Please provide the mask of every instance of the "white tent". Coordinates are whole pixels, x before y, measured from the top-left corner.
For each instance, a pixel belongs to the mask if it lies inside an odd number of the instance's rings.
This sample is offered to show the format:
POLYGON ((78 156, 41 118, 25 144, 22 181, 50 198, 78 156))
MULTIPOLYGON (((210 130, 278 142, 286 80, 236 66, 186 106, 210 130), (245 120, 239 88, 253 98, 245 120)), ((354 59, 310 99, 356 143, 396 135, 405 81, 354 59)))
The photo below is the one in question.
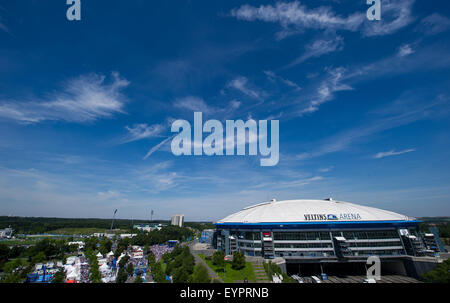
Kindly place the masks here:
POLYGON ((103 256, 100 252, 96 255, 97 257, 98 258, 103 258, 103 256))
POLYGON ((105 263, 99 267, 99 270, 103 272, 105 272, 109 270, 109 268, 107 264, 105 263))
POLYGON ((107 255, 107 257, 114 256, 114 254, 111 250, 107 255))
POLYGON ((70 280, 76 280, 78 278, 78 274, 74 271, 70 272, 67 276, 67 279, 70 280))

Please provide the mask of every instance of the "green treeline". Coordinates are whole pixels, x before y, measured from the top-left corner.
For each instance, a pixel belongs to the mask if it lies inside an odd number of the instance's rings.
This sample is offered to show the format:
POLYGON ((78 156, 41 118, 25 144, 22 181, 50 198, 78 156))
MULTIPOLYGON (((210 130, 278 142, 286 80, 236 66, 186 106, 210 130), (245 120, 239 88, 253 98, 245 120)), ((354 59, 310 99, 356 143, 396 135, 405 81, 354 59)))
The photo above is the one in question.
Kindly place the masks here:
MULTIPOLYGON (((38 234, 51 232, 59 229, 70 228, 95 228, 109 230, 111 226, 112 219, 101 219, 57 218, 25 217, 16 217, 0 216, 0 229, 6 228, 10 226, 14 229, 15 234, 38 234)), ((114 228, 126 231, 131 231, 134 224, 149 224, 149 221, 143 220, 136 220, 116 219, 114 222, 114 228)), ((200 230, 214 228, 214 224, 207 222, 186 222, 184 227, 189 227, 200 230)), ((159 221, 154 223, 158 223, 169 224, 169 221, 159 221)))

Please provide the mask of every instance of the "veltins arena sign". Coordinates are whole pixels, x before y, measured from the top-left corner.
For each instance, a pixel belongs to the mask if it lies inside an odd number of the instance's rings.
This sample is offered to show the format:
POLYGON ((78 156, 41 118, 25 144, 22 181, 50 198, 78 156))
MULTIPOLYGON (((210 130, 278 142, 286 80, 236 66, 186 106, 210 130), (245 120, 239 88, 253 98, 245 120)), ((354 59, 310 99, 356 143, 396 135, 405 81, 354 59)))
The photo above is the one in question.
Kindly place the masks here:
POLYGON ((361 217, 359 213, 344 213, 339 215, 331 214, 304 214, 304 217, 306 221, 333 221, 337 220, 348 221, 352 221, 361 220, 361 217))

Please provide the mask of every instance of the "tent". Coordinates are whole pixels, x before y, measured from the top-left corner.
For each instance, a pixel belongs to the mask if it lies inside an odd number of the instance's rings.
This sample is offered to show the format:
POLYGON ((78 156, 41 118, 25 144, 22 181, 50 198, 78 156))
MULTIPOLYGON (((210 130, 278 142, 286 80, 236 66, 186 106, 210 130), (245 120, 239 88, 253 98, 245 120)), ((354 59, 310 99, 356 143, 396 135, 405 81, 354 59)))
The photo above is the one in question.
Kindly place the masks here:
POLYGON ((105 263, 99 267, 99 270, 102 272, 108 271, 109 269, 108 265, 105 263))

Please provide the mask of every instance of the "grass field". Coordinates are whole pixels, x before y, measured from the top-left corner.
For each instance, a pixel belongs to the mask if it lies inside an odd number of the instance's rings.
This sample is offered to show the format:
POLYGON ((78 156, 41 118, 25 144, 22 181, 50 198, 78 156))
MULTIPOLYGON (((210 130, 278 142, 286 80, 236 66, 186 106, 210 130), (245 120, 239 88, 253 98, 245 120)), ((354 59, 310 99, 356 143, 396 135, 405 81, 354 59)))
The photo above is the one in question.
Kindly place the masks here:
POLYGON ((247 279, 250 282, 255 282, 255 276, 251 262, 246 262, 246 266, 240 270, 234 270, 231 266, 231 262, 226 262, 225 272, 217 271, 217 267, 213 265, 211 260, 207 260, 203 254, 199 254, 200 258, 202 258, 210 268, 214 270, 225 283, 233 283, 234 281, 247 279))
POLYGON ((115 234, 123 233, 127 233, 131 231, 117 229, 110 231, 109 229, 93 228, 60 228, 62 229, 58 229, 47 232, 50 234, 71 235, 90 235, 96 233, 117 233, 115 234))
POLYGON ((51 234, 71 235, 87 235, 95 233, 105 233, 105 229, 93 228, 63 228, 55 230, 48 232, 51 234))

